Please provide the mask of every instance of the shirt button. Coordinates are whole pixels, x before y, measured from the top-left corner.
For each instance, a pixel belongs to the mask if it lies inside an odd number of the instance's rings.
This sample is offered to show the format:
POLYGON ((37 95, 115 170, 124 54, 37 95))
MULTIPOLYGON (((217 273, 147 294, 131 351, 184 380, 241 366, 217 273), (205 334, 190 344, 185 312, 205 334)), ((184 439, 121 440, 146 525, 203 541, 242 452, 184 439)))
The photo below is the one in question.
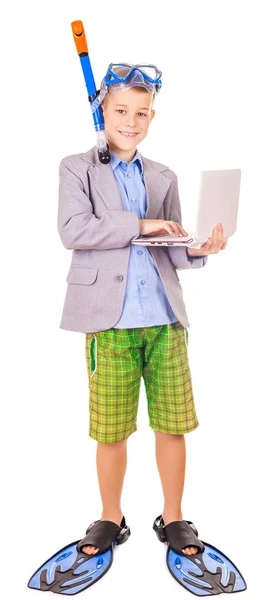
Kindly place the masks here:
POLYGON ((147 282, 145 280, 141 280, 141 284, 145 284, 147 282))
POLYGON ((137 202, 136 201, 136 199, 132 198, 131 201, 133 203, 137 202))
POLYGON ((127 177, 130 178, 131 176, 130 172, 129 174, 128 172, 127 177))
POLYGON ((138 253, 137 254, 141 255, 144 253, 142 252, 144 251, 140 250, 136 252, 138 253))

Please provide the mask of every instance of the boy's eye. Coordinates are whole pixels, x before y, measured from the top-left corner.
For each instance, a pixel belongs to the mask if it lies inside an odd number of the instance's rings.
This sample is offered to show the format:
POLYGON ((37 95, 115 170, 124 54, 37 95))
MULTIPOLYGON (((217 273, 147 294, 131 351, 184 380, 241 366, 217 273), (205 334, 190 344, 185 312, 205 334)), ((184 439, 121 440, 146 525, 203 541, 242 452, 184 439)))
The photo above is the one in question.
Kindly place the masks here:
MULTIPOLYGON (((123 110, 125 109, 117 109, 116 111, 121 113, 126 111, 123 110)), ((147 114, 141 112, 137 113, 140 115, 147 116, 147 114)))

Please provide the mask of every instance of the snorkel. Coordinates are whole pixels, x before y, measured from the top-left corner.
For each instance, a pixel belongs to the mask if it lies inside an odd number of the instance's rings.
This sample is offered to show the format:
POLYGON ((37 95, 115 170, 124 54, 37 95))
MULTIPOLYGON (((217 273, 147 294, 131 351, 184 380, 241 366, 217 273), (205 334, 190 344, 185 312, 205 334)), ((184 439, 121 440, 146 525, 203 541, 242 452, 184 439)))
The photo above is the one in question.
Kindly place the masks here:
POLYGON ((99 106, 103 99, 105 94, 100 94, 97 98, 97 91, 93 74, 90 61, 85 33, 82 21, 78 20, 71 23, 72 31, 77 51, 79 56, 82 69, 88 94, 88 98, 91 108, 94 121, 94 125, 97 136, 97 146, 99 159, 101 163, 105 164, 109 163, 111 158, 107 138, 104 129, 105 127, 102 112, 99 106))
POLYGON ((161 78, 162 72, 154 65, 148 64, 141 64, 131 65, 127 63, 110 63, 106 74, 101 83, 100 90, 97 90, 91 66, 85 33, 82 21, 78 20, 71 23, 72 31, 77 51, 79 56, 87 90, 97 138, 97 147, 99 159, 102 164, 108 164, 111 159, 107 137, 105 133, 105 127, 103 115, 100 106, 106 94, 121 91, 125 91, 133 87, 142 87, 152 94, 158 94, 162 85, 161 78))

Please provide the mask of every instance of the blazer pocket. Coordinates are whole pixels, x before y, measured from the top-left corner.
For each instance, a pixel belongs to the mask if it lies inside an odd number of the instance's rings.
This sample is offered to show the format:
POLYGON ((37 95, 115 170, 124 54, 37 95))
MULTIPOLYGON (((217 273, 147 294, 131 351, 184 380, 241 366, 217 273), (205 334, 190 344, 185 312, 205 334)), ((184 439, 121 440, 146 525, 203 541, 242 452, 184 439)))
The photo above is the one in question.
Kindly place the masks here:
POLYGON ((67 283, 74 284, 78 284, 91 285, 96 281, 98 274, 99 268, 95 267, 71 266, 66 279, 67 283))

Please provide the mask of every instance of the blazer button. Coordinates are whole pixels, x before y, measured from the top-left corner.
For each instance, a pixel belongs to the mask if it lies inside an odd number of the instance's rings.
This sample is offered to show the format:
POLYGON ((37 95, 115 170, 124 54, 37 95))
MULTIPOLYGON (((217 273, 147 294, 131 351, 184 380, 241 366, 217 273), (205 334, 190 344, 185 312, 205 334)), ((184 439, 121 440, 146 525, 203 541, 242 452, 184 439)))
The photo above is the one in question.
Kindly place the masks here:
POLYGON ((118 275, 113 278, 113 279, 118 282, 119 280, 119 282, 123 281, 123 277, 122 275, 118 275))

